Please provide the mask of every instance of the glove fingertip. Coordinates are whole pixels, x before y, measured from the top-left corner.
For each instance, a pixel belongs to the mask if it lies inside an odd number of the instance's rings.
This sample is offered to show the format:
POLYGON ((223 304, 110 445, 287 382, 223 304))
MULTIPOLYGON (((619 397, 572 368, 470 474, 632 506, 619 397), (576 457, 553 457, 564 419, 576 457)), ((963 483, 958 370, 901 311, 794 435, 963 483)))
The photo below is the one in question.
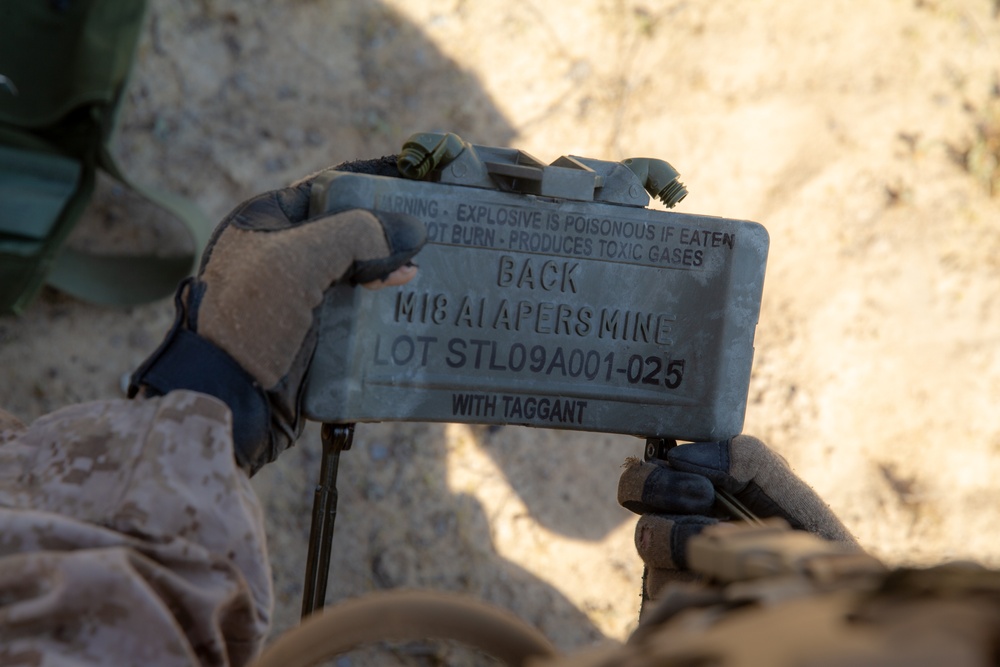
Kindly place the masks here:
POLYGON ((372 211, 373 214, 383 226, 390 248, 390 252, 394 253, 419 250, 426 243, 427 233, 425 224, 417 218, 407 214, 381 211, 372 211))
POLYGON ((405 264, 416 255, 426 242, 427 233, 424 223, 412 216, 400 213, 372 211, 372 215, 378 220, 383 229, 389 249, 389 256, 356 262, 346 277, 355 283, 361 284, 385 279, 390 273, 405 264))

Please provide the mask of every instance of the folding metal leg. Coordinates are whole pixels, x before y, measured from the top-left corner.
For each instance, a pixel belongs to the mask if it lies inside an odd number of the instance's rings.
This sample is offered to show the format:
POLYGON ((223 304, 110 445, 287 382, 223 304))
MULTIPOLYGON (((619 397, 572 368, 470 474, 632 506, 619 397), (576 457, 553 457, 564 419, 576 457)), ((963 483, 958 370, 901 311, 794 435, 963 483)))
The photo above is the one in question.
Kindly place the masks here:
POLYGON ((324 423, 321 430, 322 458, 319 482, 315 490, 303 594, 301 615, 303 619, 317 609, 324 606, 325 602, 332 544, 337 508, 338 493, 336 483, 341 452, 349 450, 353 442, 354 424, 330 424, 324 423))

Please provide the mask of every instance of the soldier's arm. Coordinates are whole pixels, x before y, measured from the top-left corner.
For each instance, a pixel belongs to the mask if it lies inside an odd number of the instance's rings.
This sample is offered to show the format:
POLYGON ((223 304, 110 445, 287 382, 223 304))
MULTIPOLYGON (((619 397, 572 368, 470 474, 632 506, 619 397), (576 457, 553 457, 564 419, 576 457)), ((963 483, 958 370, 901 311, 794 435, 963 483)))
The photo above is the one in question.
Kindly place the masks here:
POLYGON ((336 281, 390 285, 405 283, 416 271, 408 262, 424 242, 423 226, 413 218, 356 210, 309 218, 309 181, 259 196, 239 205, 214 233, 197 278, 184 283, 177 293, 177 319, 160 347, 133 377, 132 400, 104 401, 70 407, 43 417, 28 427, 0 418, 0 664, 51 664, 240 665, 253 658, 268 626, 272 599, 260 508, 247 477, 294 442, 303 425, 298 396, 315 341, 315 313, 327 288, 336 281))

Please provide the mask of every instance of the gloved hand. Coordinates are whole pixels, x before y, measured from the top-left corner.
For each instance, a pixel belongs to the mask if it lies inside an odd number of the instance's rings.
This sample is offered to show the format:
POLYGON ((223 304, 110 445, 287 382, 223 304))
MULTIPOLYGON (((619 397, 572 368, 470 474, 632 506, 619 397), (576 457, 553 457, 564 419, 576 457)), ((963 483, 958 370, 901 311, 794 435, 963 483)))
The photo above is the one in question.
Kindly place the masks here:
POLYGON ((714 504, 715 486, 728 491, 760 518, 781 517, 794 528, 808 531, 826 539, 856 545, 854 538, 830 509, 809 486, 795 475, 784 460, 756 437, 741 435, 726 441, 685 444, 668 450, 666 461, 627 460, 618 488, 618 501, 624 507, 640 515, 635 534, 636 547, 647 568, 646 595, 654 600, 662 586, 688 567, 686 552, 688 540, 708 526, 730 517, 714 504))
MULTIPOLYGON (((417 272, 409 262, 426 240, 424 224, 409 215, 353 210, 308 218, 311 177, 287 188, 262 194, 239 205, 216 229, 206 249, 198 276, 181 284, 176 297, 177 319, 160 348, 133 374, 129 395, 161 395, 175 389, 190 389, 218 397, 229 405, 234 417, 233 434, 237 463, 251 474, 294 443, 303 427, 300 403, 307 370, 316 345, 316 316, 326 290, 335 282, 403 284, 417 272)), ((385 159, 349 164, 350 170, 374 172, 385 171, 385 159)))

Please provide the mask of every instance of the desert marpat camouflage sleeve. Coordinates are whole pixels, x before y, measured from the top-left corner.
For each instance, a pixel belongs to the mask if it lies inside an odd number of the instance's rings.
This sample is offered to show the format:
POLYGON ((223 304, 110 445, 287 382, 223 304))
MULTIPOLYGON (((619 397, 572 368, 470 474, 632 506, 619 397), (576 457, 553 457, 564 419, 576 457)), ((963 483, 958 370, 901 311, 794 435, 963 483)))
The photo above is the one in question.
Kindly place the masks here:
POLYGON ((229 409, 219 400, 193 392, 177 391, 157 399, 105 401, 71 406, 46 416, 26 428, 0 420, 0 665, 241 665, 255 657, 269 624, 272 596, 261 511, 245 474, 236 466, 232 450, 229 409))

